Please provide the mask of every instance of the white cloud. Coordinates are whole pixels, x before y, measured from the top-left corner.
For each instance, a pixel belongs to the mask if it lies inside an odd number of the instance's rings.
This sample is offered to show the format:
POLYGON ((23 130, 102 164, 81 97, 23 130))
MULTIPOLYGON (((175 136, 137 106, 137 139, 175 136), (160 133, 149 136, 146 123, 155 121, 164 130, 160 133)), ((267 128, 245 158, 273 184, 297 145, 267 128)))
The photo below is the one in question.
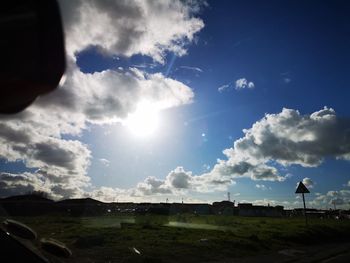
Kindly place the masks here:
POLYGON ((307 177, 305 177, 304 179, 303 177, 302 183, 308 188, 313 188, 315 184, 314 181, 307 177))
POLYGON ((264 198, 266 199, 260 199, 252 201, 253 204, 256 205, 262 205, 266 206, 268 205, 272 206, 281 205, 288 206, 291 204, 287 201, 279 201, 271 199, 270 199, 264 198))
POLYGON ((64 25, 66 36, 66 43, 68 54, 73 57, 76 51, 80 51, 90 46, 98 46, 103 53, 121 55, 130 57, 135 54, 140 54, 149 56, 159 62, 164 62, 165 51, 172 51, 178 56, 186 54, 186 44, 190 42, 194 39, 194 35, 203 28, 204 24, 202 20, 193 16, 199 7, 199 3, 193 2, 191 4, 176 0, 148 1, 93 1, 89 0, 83 1, 77 1, 61 0, 60 4, 62 11, 64 25))
POLYGON ((132 199, 130 196, 131 194, 129 190, 121 189, 117 188, 105 187, 103 186, 88 192, 84 192, 83 196, 93 198, 102 201, 108 202, 131 201, 132 199))
POLYGON ((14 195, 22 194, 26 194, 30 193, 34 191, 42 191, 48 194, 49 197, 56 199, 72 197, 81 197, 84 193, 81 185, 77 184, 72 180, 69 182, 63 181, 61 177, 60 180, 53 180, 57 177, 42 172, 39 170, 34 173, 30 173, 28 172, 16 174, 0 172, 0 197, 4 197, 14 195))
POLYGON ((263 184, 256 184, 255 187, 261 190, 266 191, 267 190, 271 190, 272 188, 267 186, 263 184))
POLYGON ((211 166, 208 164, 203 164, 202 167, 203 170, 206 171, 210 170, 211 166))
POLYGON ((7 196, 18 194, 25 194, 41 190, 47 192, 51 190, 46 188, 45 179, 42 175, 36 175, 29 173, 14 174, 2 172, 0 174, 0 197, 7 196))
POLYGON ((201 73, 204 71, 202 69, 198 67, 186 66, 181 66, 178 68, 185 69, 186 69, 199 72, 201 73))
POLYGON ((285 84, 289 84, 292 80, 291 76, 291 72, 287 71, 282 73, 281 72, 281 76, 283 80, 283 81, 285 84))
POLYGON ((225 182, 229 184, 232 179, 236 178, 247 177, 253 180, 276 181, 283 181, 286 179, 279 175, 278 171, 275 167, 269 166, 265 164, 255 164, 244 161, 240 161, 232 160, 230 156, 228 155, 229 160, 226 161, 222 160, 218 160, 218 162, 210 172, 205 176, 212 178, 212 181, 220 181, 225 182))
POLYGON ((350 190, 341 190, 335 191, 331 190, 324 194, 317 195, 310 203, 313 206, 326 209, 331 208, 332 208, 335 204, 337 208, 348 209, 350 206, 350 190))
MULTIPOLYGON (((36 124, 38 120, 31 122, 27 120, 15 120, 11 121, 1 120, 0 125, 2 128, 0 134, 0 158, 4 159, 9 162, 23 161, 27 168, 34 168, 38 170, 34 173, 13 174, 13 177, 7 177, 8 180, 16 178, 16 182, 20 185, 33 183, 33 188, 37 189, 37 182, 42 181, 45 183, 45 188, 52 188, 49 192, 54 189, 54 195, 58 197, 64 197, 65 191, 60 192, 58 188, 61 187, 69 189, 77 189, 88 186, 90 178, 86 175, 86 171, 90 163, 91 153, 87 146, 77 140, 65 140, 58 137, 50 136, 50 129, 37 130, 39 128, 33 128, 33 124, 36 124), (31 179, 38 176, 37 180, 31 179), (19 179, 23 179, 21 183, 19 179)), ((7 191, 5 184, 0 189, 0 196, 3 191, 7 191)), ((71 195, 77 194, 77 191, 71 195)))
POLYGON ((110 161, 104 158, 100 158, 99 160, 101 164, 102 164, 107 167, 110 165, 110 161))
POLYGON ((256 86, 255 85, 253 82, 249 82, 248 84, 248 88, 251 89, 252 89, 256 86))
POLYGON ((286 84, 287 84, 291 82, 291 78, 286 77, 284 78, 283 79, 286 84))
POLYGON ((292 178, 294 175, 295 174, 287 173, 285 176, 286 179, 292 178))
POLYGON ((168 174, 164 180, 153 177, 147 177, 144 181, 137 184, 136 188, 132 190, 135 196, 151 195, 160 194, 170 194, 177 195, 182 194, 191 190, 199 192, 207 192, 206 187, 210 186, 209 182, 205 181, 203 177, 199 176, 193 176, 191 171, 187 171, 181 166, 177 167, 168 174))
POLYGON ((177 168, 169 173, 166 178, 167 183, 171 186, 177 189, 189 189, 191 186, 191 182, 192 184, 193 177, 191 172, 186 172, 183 167, 177 167, 177 168))
POLYGON ((91 74, 85 74, 79 71, 76 67, 72 67, 64 85, 55 91, 48 95, 39 99, 35 106, 47 110, 51 110, 54 114, 56 110, 63 110, 70 117, 68 123, 74 123, 76 119, 82 122, 86 121, 99 124, 107 123, 120 122, 130 114, 134 112, 140 103, 145 102, 152 104, 155 110, 161 110, 177 106, 184 104, 191 103, 194 93, 189 87, 178 81, 165 77, 160 73, 148 74, 135 68, 131 68, 125 71, 120 71, 108 70, 91 74))
POLYGON ((275 114, 266 114, 264 118, 257 122, 249 130, 244 130, 245 136, 234 143, 234 147, 225 151, 228 156, 237 155, 254 163, 272 160, 277 162, 285 166, 292 164, 298 164, 305 167, 317 166, 322 162, 324 157, 329 156, 337 158, 347 159, 350 152, 350 140, 347 131, 350 126, 350 121, 345 119, 337 118, 334 110, 326 107, 309 115, 301 115, 298 111, 284 108, 281 113, 275 114))
POLYGON ((225 84, 221 86, 218 88, 218 91, 221 93, 228 89, 230 86, 230 84, 225 84))
POLYGON ((148 177, 144 180, 144 181, 137 184, 136 189, 133 189, 133 191, 132 195, 137 196, 143 196, 161 194, 170 194, 172 193, 172 189, 167 184, 166 185, 164 180, 158 179, 152 176, 148 177))
POLYGON ((236 90, 247 89, 252 89, 256 86, 255 85, 252 81, 249 81, 245 78, 240 78, 235 81, 235 88, 236 90))
MULTIPOLYGON (((245 78, 239 78, 241 79, 237 79, 234 83, 234 87, 236 90, 249 89, 253 89, 255 88, 255 84, 251 81, 249 81, 245 78)), ((218 88, 218 92, 221 93, 230 89, 233 85, 233 83, 228 83, 223 85, 218 88)))
MULTIPOLYGON (((121 194, 125 198, 131 200, 131 199, 142 200, 142 197, 153 198, 159 199, 162 196, 178 196, 194 192, 204 193, 216 191, 226 191, 228 185, 234 185, 235 182, 228 180, 214 180, 210 176, 204 175, 198 176, 192 175, 192 172, 186 170, 180 166, 169 172, 165 179, 160 179, 153 176, 149 176, 143 181, 138 183, 135 187, 127 189, 118 189, 106 188, 106 196, 116 196, 121 194)), ((96 197, 102 197, 103 193, 103 188, 97 189, 91 194, 96 197)))
POLYGON ((305 167, 315 167, 321 164, 325 157, 333 157, 339 159, 349 159, 350 153, 350 138, 347 133, 350 128, 350 120, 337 117, 333 109, 325 107, 326 108, 308 115, 301 115, 297 110, 283 108, 282 112, 275 114, 266 114, 265 117, 253 124, 252 128, 243 130, 245 136, 235 141, 233 147, 222 151, 228 160, 219 160, 212 170, 205 176, 214 180, 230 180, 241 177, 248 177, 253 180, 284 181, 291 175, 281 176, 276 168, 271 164, 276 163, 286 167, 290 165, 295 164, 305 167))

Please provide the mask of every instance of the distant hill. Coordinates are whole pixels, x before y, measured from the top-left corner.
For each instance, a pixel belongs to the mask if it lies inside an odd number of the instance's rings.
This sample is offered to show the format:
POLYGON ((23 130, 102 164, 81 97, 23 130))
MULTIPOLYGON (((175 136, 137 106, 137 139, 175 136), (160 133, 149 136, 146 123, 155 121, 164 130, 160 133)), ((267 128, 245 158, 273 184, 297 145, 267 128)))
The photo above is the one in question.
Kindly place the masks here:
POLYGON ((48 198, 39 195, 31 194, 24 194, 26 195, 21 195, 11 196, 3 198, 0 198, 0 202, 45 202, 49 203, 66 204, 86 205, 89 204, 94 205, 99 204, 103 204, 105 203, 91 198, 86 198, 66 199, 58 201, 54 201, 48 198))
POLYGON ((100 204, 104 204, 106 203, 90 198, 79 198, 75 199, 67 199, 55 202, 58 204, 67 204, 84 205, 90 204, 93 205, 100 204))
POLYGON ((0 199, 0 201, 5 202, 11 201, 14 202, 45 202, 50 203, 54 202, 54 201, 50 199, 39 195, 27 194, 26 195, 22 195, 12 196, 0 199))

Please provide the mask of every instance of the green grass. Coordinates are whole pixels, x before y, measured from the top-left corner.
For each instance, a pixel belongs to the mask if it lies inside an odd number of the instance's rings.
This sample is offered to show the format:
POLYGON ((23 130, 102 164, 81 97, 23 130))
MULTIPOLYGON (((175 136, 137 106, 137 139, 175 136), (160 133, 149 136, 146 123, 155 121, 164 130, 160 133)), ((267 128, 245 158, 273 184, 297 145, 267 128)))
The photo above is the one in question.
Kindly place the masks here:
POLYGON ((302 218, 251 218, 232 216, 198 216, 190 215, 164 216, 144 215, 135 217, 127 216, 115 216, 87 217, 81 218, 52 216, 40 217, 28 217, 14 218, 34 228, 40 237, 47 237, 54 238, 65 243, 73 252, 73 257, 67 262, 203 262, 266 253, 283 248, 303 244, 310 244, 348 240, 350 235, 350 222, 344 221, 312 219, 308 228, 302 218), (134 253, 133 247, 140 251, 141 255, 134 253), (177 225, 182 227, 173 227, 177 225))

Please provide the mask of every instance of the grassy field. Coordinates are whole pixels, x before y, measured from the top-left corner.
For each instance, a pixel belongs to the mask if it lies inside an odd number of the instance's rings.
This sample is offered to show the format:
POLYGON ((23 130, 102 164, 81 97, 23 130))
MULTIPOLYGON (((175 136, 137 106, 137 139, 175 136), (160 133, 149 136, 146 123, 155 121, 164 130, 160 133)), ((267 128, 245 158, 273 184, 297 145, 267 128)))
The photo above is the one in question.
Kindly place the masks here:
POLYGON ((207 262, 211 262, 234 258, 267 253, 283 248, 296 246, 302 244, 306 245, 330 242, 350 241, 350 221, 325 220, 315 219, 311 220, 308 228, 302 218, 251 218, 232 216, 200 216, 188 215, 168 216, 143 215, 138 217, 128 216, 85 217, 81 218, 52 216, 42 217, 30 217, 12 218, 27 224, 37 231, 39 237, 51 237, 63 242, 72 250, 73 256, 66 262, 207 262))

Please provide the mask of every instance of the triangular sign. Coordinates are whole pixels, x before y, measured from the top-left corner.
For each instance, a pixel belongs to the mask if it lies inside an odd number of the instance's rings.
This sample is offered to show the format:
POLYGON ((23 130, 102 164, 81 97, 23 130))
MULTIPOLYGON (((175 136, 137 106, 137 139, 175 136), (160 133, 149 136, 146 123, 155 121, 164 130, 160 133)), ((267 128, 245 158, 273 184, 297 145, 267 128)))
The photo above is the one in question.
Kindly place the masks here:
POLYGON ((296 193, 310 193, 310 192, 304 184, 300 181, 298 186, 295 192, 296 193))

